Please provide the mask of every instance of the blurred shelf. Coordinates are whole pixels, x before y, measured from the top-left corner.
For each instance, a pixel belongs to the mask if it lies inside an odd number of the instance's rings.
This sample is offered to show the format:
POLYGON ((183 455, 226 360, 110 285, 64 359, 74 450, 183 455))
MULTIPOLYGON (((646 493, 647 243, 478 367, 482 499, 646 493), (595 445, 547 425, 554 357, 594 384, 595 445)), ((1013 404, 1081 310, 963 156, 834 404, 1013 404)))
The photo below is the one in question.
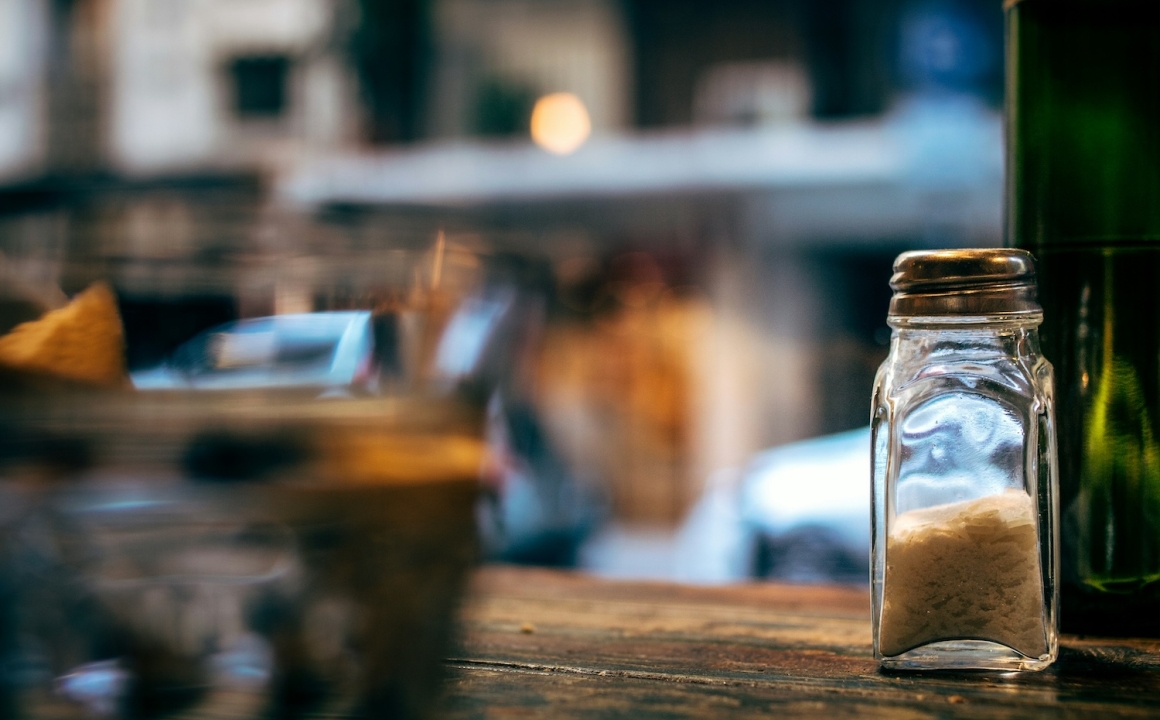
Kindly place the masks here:
POLYGON ((495 143, 459 142, 366 155, 328 159, 306 167, 284 185, 287 197, 306 204, 327 203, 470 204, 559 200, 567 198, 728 191, 775 187, 887 181, 900 174, 900 159, 880 126, 867 125, 838 128, 796 127, 773 130, 724 130, 594 138, 572 155, 556 156, 528 142, 495 143))
POLYGON ((572 155, 557 157, 527 142, 495 144, 462 141, 367 154, 322 158, 302 163, 276 183, 278 196, 291 205, 318 209, 353 208, 457 214, 534 225, 580 224, 606 229, 666 224, 666 213, 702 215, 725 212, 735 229, 759 242, 787 243, 925 238, 949 230, 969 244, 996 244, 1001 236, 1002 154, 999 116, 973 108, 935 110, 922 109, 871 122, 826 125, 812 124, 749 129, 718 129, 594 138, 572 155))

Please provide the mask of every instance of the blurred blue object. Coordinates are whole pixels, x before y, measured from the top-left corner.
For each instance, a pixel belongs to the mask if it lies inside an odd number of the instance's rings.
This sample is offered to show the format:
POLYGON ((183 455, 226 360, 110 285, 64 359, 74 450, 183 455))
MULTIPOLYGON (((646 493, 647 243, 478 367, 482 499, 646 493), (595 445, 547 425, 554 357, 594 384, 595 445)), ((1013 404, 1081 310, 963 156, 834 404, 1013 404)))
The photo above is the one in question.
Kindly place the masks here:
POLYGON ((505 321, 510 321, 517 294, 512 287, 501 287, 483 295, 467 299, 451 318, 440 340, 435 361, 436 369, 440 376, 446 379, 460 381, 482 371, 481 364, 485 361, 489 343, 494 341, 505 321))
POLYGON ((802 582, 868 582, 869 560, 870 486, 870 429, 866 427, 855 430, 796 443, 763 452, 756 456, 745 472, 740 488, 741 520, 754 534, 752 569, 755 576, 802 582))
POLYGON ((964 91, 974 91, 1001 60, 1001 55, 974 7, 957 0, 921 0, 907 9, 901 18, 900 61, 902 76, 913 87, 923 90, 941 89, 964 91))
POLYGON ((554 447, 533 408, 525 402, 507 399, 497 392, 489 402, 486 431, 489 449, 495 461, 494 474, 477 509, 477 520, 485 554, 489 559, 512 563, 564 567, 576 566, 579 547, 605 514, 600 497, 578 483, 554 447))
POLYGON ((373 344, 370 311, 291 314, 243 320, 216 327, 193 338, 181 346, 161 365, 130 374, 136 389, 229 389, 271 387, 348 387, 367 376, 373 344))
POLYGON ((57 680, 57 692, 62 695, 85 707, 92 716, 101 717, 111 716, 117 711, 124 685, 130 680, 130 674, 123 669, 118 660, 104 660, 81 665, 57 680))
POLYGON ((435 370, 444 381, 453 381, 487 394, 486 436, 491 460, 482 498, 476 510, 485 557, 495 561, 565 567, 576 565, 578 548, 604 513, 602 498, 578 482, 546 428, 534 402, 534 362, 546 315, 545 306, 554 282, 551 265, 525 256, 503 254, 491 258, 486 286, 460 306, 441 336, 435 359, 435 370))

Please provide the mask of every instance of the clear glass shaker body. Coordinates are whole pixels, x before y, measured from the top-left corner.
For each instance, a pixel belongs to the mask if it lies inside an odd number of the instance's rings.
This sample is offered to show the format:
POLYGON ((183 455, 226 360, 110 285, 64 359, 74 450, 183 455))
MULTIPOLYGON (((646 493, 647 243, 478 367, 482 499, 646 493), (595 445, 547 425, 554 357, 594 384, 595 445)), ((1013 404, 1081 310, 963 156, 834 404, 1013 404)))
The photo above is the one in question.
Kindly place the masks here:
POLYGON ((872 408, 872 604, 875 655, 883 667, 894 669, 943 669, 1040 670, 1053 663, 1058 653, 1057 476, 1051 364, 1040 354, 1037 328, 1042 318, 1034 299, 1033 264, 1029 292, 1009 303, 1013 311, 975 315, 940 311, 948 308, 971 312, 970 304, 945 303, 959 291, 991 293, 998 303, 978 305, 991 311, 1010 309, 998 301, 1011 288, 987 289, 987 276, 979 278, 982 290, 965 283, 950 291, 943 287, 906 287, 896 271, 890 354, 877 373, 872 408), (915 315, 899 311, 899 296, 909 293, 912 309, 931 314, 915 315))

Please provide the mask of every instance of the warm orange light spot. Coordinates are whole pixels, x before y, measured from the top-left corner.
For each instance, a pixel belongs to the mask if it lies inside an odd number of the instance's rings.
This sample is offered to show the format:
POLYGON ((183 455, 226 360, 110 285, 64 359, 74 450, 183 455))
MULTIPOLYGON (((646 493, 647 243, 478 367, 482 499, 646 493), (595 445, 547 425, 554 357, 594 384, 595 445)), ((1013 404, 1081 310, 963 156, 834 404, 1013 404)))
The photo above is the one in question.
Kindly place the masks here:
POLYGON ((589 137, 591 130, 591 123, 586 107, 578 97, 570 93, 554 93, 541 97, 536 101, 531 118, 531 135, 534 142, 549 152, 562 155, 570 154, 580 147, 589 137))

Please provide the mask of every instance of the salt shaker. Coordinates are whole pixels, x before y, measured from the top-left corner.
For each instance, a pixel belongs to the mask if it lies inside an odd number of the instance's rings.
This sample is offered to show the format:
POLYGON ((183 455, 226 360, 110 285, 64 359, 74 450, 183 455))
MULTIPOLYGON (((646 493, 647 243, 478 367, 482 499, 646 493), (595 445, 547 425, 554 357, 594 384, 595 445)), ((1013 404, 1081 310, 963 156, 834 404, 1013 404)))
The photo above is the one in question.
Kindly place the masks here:
POLYGON ((1043 313, 1037 301, 1034 259, 1027 252, 1010 248, 905 252, 895 262, 888 322, 893 330, 889 355, 877 373, 872 406, 872 607, 875 657, 889 669, 939 669, 1040 670, 1054 662, 1058 652, 1058 500, 1052 367, 1040 353, 1038 329, 1043 313))

